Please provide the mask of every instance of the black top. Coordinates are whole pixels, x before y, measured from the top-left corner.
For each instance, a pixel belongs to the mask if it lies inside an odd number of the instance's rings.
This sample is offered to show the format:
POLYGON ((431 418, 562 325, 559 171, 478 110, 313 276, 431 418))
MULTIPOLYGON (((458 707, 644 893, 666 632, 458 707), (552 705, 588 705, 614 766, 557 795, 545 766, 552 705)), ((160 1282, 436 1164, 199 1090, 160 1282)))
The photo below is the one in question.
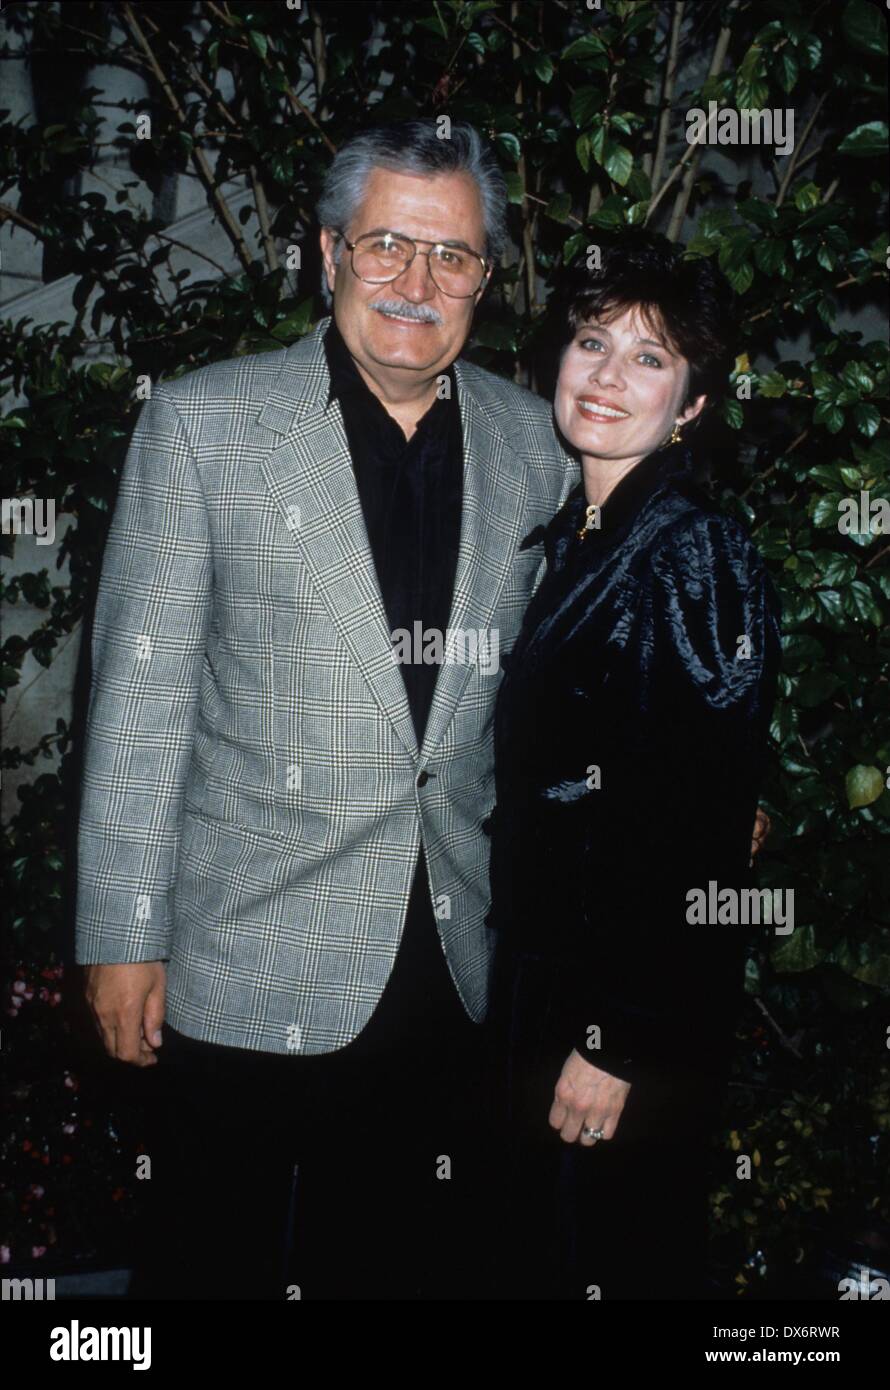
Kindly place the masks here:
MULTIPOLYGON (((460 535, 463 483, 463 454, 461 424, 454 368, 449 366, 450 397, 437 398, 419 422, 410 440, 362 378, 332 316, 323 341, 332 381, 327 404, 335 397, 339 400, 373 558, 391 633, 403 628, 413 637, 415 623, 445 633, 450 617, 460 535)), ((418 740, 421 744, 439 668, 436 663, 402 662, 401 669, 418 740)), ((422 650, 422 639, 411 643, 411 650, 422 650)))
POLYGON ((492 819, 491 924, 504 946, 562 960, 561 1041, 604 1070, 633 1082, 637 1064, 660 1063, 681 1052, 687 1064, 727 1055, 742 990, 748 928, 689 924, 687 892, 715 880, 721 889, 750 887, 750 846, 780 657, 779 603, 760 556, 739 524, 716 510, 690 481, 691 457, 682 443, 649 454, 618 483, 601 509, 600 527, 578 540, 587 504, 580 484, 547 527, 537 527, 522 545, 543 544, 549 566, 511 653, 506 654, 495 719, 497 805, 492 819), (601 1028, 601 1050, 586 1048, 589 1024, 601 1028))

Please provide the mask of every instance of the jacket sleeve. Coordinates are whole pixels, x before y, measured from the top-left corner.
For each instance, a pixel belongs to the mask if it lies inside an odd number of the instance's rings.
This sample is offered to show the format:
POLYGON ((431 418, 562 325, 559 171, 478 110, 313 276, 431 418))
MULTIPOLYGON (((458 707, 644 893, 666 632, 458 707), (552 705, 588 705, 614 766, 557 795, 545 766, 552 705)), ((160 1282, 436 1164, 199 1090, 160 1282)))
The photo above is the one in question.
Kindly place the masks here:
POLYGON ((76 959, 78 963, 149 961, 169 958, 172 932, 169 899, 178 848, 180 808, 192 747, 212 593, 211 539, 205 499, 196 463, 173 399, 157 387, 141 412, 126 457, 103 558, 92 632, 92 662, 78 836, 76 959))
POLYGON ((760 557, 741 528, 728 517, 701 512, 672 530, 651 556, 641 595, 639 627, 625 646, 626 658, 612 681, 609 727, 603 729, 602 798, 595 801, 587 857, 592 873, 584 983, 574 1044, 586 1060, 631 1082, 641 1066, 679 1056, 695 1064, 723 1039, 741 994, 749 930, 742 925, 692 924, 688 912, 690 889, 708 890, 708 882, 740 890, 753 882, 749 867, 751 835, 768 738, 780 652, 778 601, 760 557), (592 1051, 585 1045, 589 1024, 601 1028, 602 1049, 592 1051))

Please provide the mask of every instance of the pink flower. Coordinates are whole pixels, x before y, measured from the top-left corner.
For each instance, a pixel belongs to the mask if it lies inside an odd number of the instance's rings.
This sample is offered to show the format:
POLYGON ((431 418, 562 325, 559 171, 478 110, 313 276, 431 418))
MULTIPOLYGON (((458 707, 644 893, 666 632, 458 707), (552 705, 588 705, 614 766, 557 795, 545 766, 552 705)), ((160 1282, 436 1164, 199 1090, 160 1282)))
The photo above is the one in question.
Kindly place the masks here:
POLYGON ((17 979, 13 985, 13 994, 22 994, 26 989, 26 984, 22 979, 17 979))
POLYGON ((0 1245, 0 1264, 6 1264, 11 1262, 11 1254, 10 1247, 6 1245, 0 1245))
POLYGON ((38 1258, 42 1256, 46 1253, 46 1246, 32 1246, 32 1258, 38 1258))

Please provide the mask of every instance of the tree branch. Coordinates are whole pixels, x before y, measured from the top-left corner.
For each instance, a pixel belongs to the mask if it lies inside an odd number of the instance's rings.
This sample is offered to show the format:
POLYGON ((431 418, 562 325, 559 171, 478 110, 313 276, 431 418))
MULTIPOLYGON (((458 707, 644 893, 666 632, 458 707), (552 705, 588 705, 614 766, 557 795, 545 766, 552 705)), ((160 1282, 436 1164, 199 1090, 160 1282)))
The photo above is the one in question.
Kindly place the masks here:
MULTIPOLYGON (((193 147, 190 153, 197 175, 209 197, 243 267, 247 270, 254 261, 225 199, 216 184, 206 157, 200 149, 193 147)), ((181 127, 187 129, 185 114, 150 45, 143 32, 129 3, 122 5, 122 14, 132 36, 145 53, 156 79, 181 127)))
POLYGON ((661 99, 662 108, 659 123, 656 149, 651 177, 651 184, 653 189, 661 178, 664 165, 678 60, 680 36, 685 7, 685 0, 674 6, 672 13, 668 55, 665 69, 661 99))

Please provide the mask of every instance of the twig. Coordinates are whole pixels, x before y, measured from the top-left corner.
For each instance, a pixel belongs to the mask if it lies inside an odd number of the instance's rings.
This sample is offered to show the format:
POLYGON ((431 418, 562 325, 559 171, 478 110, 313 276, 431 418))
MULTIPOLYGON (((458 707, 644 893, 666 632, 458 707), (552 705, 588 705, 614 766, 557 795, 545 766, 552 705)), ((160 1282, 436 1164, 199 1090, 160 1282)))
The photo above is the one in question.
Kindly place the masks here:
POLYGON ((762 1000, 759 996, 754 996, 754 1002, 775 1031, 784 1046, 799 1060, 803 1060, 803 1055, 797 1047, 785 1033, 769 1012, 762 1000))
MULTIPOLYGON (((670 241, 677 241, 686 217, 688 206, 703 148, 697 144, 691 147, 696 155, 684 174, 680 189, 678 191, 666 235, 670 241)), ((726 10, 726 16, 717 38, 708 71, 708 78, 714 77, 722 71, 731 35, 730 18, 742 0, 731 0, 726 10)))
POLYGON ((802 162, 802 156, 809 136, 819 112, 827 97, 827 91, 819 99, 806 125, 802 136, 794 152, 789 159, 786 172, 780 183, 775 202, 776 209, 782 205, 792 178, 802 162))
MULTIPOLYGON (((254 259, 242 236, 225 199, 216 184, 206 157, 200 149, 193 146, 190 153, 198 177, 208 194, 245 270, 250 267, 254 259)), ((185 114, 150 45, 129 3, 122 5, 122 14, 133 36, 145 53, 154 74, 173 112, 183 129, 188 129, 185 114)))
POLYGON ((651 186, 654 188, 661 178, 665 159, 671 112, 670 108, 673 97, 678 61, 681 28, 685 9, 685 0, 681 0, 672 11, 668 56, 666 65, 661 99, 662 107, 659 123, 655 156, 651 176, 651 186))

